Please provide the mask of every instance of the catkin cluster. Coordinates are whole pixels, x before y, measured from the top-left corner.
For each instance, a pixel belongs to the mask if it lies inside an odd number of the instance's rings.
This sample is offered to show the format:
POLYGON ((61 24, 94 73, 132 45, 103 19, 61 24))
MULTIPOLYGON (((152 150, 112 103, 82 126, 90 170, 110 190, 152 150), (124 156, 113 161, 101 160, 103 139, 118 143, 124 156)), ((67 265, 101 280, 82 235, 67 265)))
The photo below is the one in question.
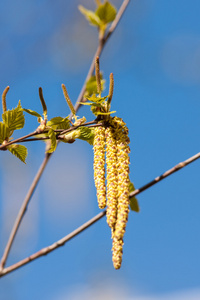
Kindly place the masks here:
POLYGON ((99 207, 103 209, 102 200, 103 199, 104 208, 107 204, 107 209, 106 213, 107 217, 107 223, 111 229, 113 242, 112 250, 113 254, 113 264, 116 269, 120 268, 122 260, 123 246, 123 238, 125 231, 128 218, 129 208, 129 163, 130 165, 129 156, 130 150, 129 145, 130 141, 128 135, 128 129, 122 119, 116 117, 110 118, 109 125, 105 130, 102 126, 95 129, 94 150, 94 173, 95 183, 97 190, 97 195, 99 207), (105 191, 105 162, 107 172, 106 176, 107 184, 107 191, 105 191), (106 162, 104 157, 105 150, 106 145, 106 162))

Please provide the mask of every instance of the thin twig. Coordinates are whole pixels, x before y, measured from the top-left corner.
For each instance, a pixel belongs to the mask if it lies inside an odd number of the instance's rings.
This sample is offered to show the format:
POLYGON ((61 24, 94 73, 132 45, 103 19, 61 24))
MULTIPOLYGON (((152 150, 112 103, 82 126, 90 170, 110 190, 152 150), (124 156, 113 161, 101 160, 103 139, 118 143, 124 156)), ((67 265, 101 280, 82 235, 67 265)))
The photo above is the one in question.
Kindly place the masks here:
POLYGON ((182 162, 181 162, 161 175, 157 177, 153 180, 148 183, 140 188, 130 193, 129 197, 131 197, 135 196, 145 190, 159 182, 164 179, 170 175, 174 173, 191 163, 200 158, 200 152, 197 154, 182 162))
POLYGON ((77 235, 89 227, 100 219, 105 215, 106 211, 103 211, 85 223, 69 234, 51 245, 42 249, 28 257, 8 267, 3 269, 1 273, 0 271, 0 277, 1 277, 21 267, 26 264, 27 264, 36 259, 44 255, 46 255, 56 249, 63 245, 77 235))
MULTIPOLYGON (((79 234, 102 218, 106 215, 106 210, 105 210, 100 213, 69 234, 53 244, 42 249, 28 257, 6 268, 2 269, 0 273, 0 277, 1 277, 23 266, 36 259, 53 251, 61 246, 62 246, 71 239, 79 234)), ((191 163, 200 158, 200 152, 186 160, 185 161, 178 164, 153 180, 135 191, 130 193, 129 197, 133 197, 154 185, 170 175, 171 175, 191 163)))
POLYGON ((45 156, 45 158, 38 171, 34 179, 26 196, 24 200, 20 209, 13 227, 3 255, 1 261, 0 266, 0 270, 2 270, 3 269, 5 264, 11 247, 16 234, 26 210, 31 197, 39 181, 48 161, 49 161, 50 154, 48 152, 45 156))
POLYGON ((6 147, 15 143, 24 141, 26 139, 32 136, 33 136, 38 134, 40 134, 35 131, 31 133, 24 136, 11 141, 7 143, 5 144, 7 145, 2 145, 0 146, 0 150, 2 150, 6 149, 6 147))
MULTIPOLYGON (((7 143, 5 144, 7 145, 0 145, 0 150, 2 150, 6 149, 6 147, 15 143, 22 142, 33 141, 37 141, 42 140, 49 139, 49 137, 40 138, 36 138, 28 139, 29 137, 37 135, 40 135, 41 133, 42 132, 33 131, 35 132, 30 133, 26 135, 11 141, 7 143)), ((65 134, 63 133, 69 132, 76 129, 81 126, 86 126, 91 124, 95 124, 97 122, 94 120, 92 121, 86 122, 77 126, 71 127, 69 129, 65 130, 61 129, 57 130, 54 130, 54 132, 60 132, 60 134, 65 134)), ((44 131, 42 133, 46 133, 49 131, 44 131)))
MULTIPOLYGON (((8 241, 1 261, 0 268, 3 271, 4 266, 6 262, 9 252, 18 229, 25 212, 27 208, 27 206, 32 196, 38 182, 42 174, 49 159, 52 155, 53 154, 46 154, 44 161, 43 161, 41 166, 37 173, 35 178, 29 190, 26 198, 25 198, 16 220, 15 222, 8 241)), ((76 102, 75 109, 76 113, 80 106, 80 103, 84 95, 86 87, 86 84, 93 72, 94 68, 94 64, 96 56, 100 56, 105 44, 110 36, 112 34, 120 20, 129 2, 129 0, 124 0, 115 19, 117 21, 113 21, 109 30, 105 38, 104 39, 99 41, 99 44, 93 59, 91 65, 80 93, 76 102)), ((73 118, 71 114, 70 119, 73 118)))
MULTIPOLYGON (((56 137, 57 140, 63 140, 63 134, 64 134, 73 130, 77 129, 77 128, 86 126, 86 124, 82 124, 74 127, 71 127, 70 130, 65 130, 61 135, 61 133, 57 136, 56 137)), ((21 141, 22 142, 27 142, 38 141, 42 141, 50 139, 48 135, 47 137, 35 138, 31 138, 21 141)), ((97 125, 95 120, 95 124, 94 124, 87 126, 87 128, 98 127, 103 125, 103 123, 98 123, 97 125)), ((59 130, 57 131, 59 132, 61 131, 59 130)), ((55 131, 56 133, 56 130, 54 130, 55 131)), ((94 123, 93 121, 92 123, 94 123)))

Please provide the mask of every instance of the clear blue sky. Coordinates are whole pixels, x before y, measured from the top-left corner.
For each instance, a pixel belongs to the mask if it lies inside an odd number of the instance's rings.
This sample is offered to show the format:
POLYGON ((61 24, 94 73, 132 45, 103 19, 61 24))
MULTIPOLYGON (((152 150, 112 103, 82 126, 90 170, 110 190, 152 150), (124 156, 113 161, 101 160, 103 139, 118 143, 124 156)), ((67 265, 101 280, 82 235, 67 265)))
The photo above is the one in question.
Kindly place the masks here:
MULTIPOLYGON (((130 213, 126 232, 122 268, 117 271, 112 267, 110 231, 104 218, 58 250, 0 279, 0 299, 13 300, 37 299, 60 300, 96 299, 177 300, 200 299, 200 204, 199 171, 200 161, 196 161, 138 196, 141 213, 130 213)), ((127 124, 130 130, 131 148, 131 169, 130 178, 138 188, 178 163, 199 152, 200 146, 199 136, 200 120, 200 2, 196 0, 132 0, 116 30, 103 51, 100 62, 105 77, 108 81, 110 72, 114 72, 115 86, 112 108, 127 124)), ((20 99, 24 108, 29 108, 41 112, 37 88, 41 85, 48 107, 48 117, 69 115, 69 111, 62 94, 61 84, 65 83, 74 104, 83 83, 97 45, 96 29, 89 26, 76 7, 81 4, 91 9, 95 7, 93 1, 81 1, 9 0, 0 2, 0 93, 9 84, 10 90, 7 96, 7 108, 15 107, 20 99)), ((26 213, 8 260, 9 265, 31 254, 63 237, 99 212, 96 200, 92 167, 93 155, 91 146, 81 141, 71 144, 60 145, 48 164, 41 181, 26 213)), ((45 145, 41 142, 27 144, 29 153, 26 166, 8 153, 1 151, 0 162, 0 256, 2 254, 19 208, 32 180, 44 157, 45 145)), ((26 124, 23 130, 16 133, 15 137, 31 132, 38 124, 33 116, 26 116, 26 124)), ((94 119, 87 106, 78 111, 79 116, 86 116, 88 121, 94 119)), ((119 8, 121 1, 116 0, 112 2, 119 8)))

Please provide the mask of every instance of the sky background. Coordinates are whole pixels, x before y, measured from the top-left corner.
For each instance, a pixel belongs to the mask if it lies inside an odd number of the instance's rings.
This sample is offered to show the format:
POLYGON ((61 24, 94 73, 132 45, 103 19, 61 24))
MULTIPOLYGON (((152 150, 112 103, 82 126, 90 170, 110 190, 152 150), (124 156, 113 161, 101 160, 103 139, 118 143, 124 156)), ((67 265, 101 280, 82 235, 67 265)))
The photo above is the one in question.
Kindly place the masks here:
MULTIPOLYGON (((199 171, 200 161, 196 161, 138 196, 141 213, 130 212, 125 238, 123 260, 121 269, 116 271, 112 266, 110 230, 104 218, 76 237, 64 246, 0 279, 0 299, 13 300, 37 299, 60 300, 70 299, 147 300, 200 300, 200 204, 199 171)), ((122 117, 129 128, 131 144, 131 170, 130 177, 137 189, 175 165, 199 152, 200 144, 199 136, 200 120, 200 4, 199 0, 132 0, 129 5, 119 25, 107 44, 100 59, 100 66, 108 83, 109 73, 114 72, 115 86, 111 109, 117 111, 117 116, 122 117)), ((74 1, 16 0, 0 1, 0 93, 9 85, 10 89, 7 96, 7 105, 9 109, 16 107, 20 98, 23 108, 29 108, 42 113, 37 89, 41 86, 47 103, 49 119, 55 116, 68 116, 69 110, 62 94, 61 83, 66 84, 71 99, 75 104, 97 46, 97 29, 90 26, 77 9, 78 3, 94 10, 94 1, 84 0, 74 1)), ((99 212, 93 178, 93 151, 90 145, 82 141, 77 141, 73 144, 60 144, 49 162, 38 187, 30 203, 10 253, 7 265, 14 263, 53 243, 81 225, 99 212)), ((26 165, 10 154, 2 151, 0 157, 0 255, 1 257, 20 206, 44 157, 45 144, 41 142, 27 143, 29 153, 26 165)), ((14 133, 15 138, 33 131, 38 125, 35 117, 26 115, 26 123, 24 129, 14 133)), ((78 115, 86 117, 89 122, 95 118, 85 106, 79 110, 78 115)), ((118 9, 122 1, 112 1, 118 9)))

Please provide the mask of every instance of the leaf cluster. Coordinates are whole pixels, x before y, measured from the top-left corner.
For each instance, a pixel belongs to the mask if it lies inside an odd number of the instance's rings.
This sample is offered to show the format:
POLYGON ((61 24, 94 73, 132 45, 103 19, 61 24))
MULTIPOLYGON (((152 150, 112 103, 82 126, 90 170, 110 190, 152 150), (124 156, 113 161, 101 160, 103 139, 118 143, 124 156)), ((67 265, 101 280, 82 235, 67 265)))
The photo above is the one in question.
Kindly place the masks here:
POLYGON ((116 15, 117 12, 115 7, 108 1, 104 1, 104 3, 101 3, 101 1, 96 1, 97 3, 97 7, 95 11, 89 10, 85 8, 81 5, 79 5, 79 9, 81 13, 82 13, 92 26, 94 26, 98 28, 100 37, 103 37, 109 23, 113 21, 115 19, 116 15))
POLYGON ((11 110, 7 110, 3 112, 2 117, 2 122, 0 122, 0 143, 5 146, 4 150, 8 150, 14 155, 20 159, 21 161, 25 163, 25 160, 27 156, 27 149, 24 145, 14 144, 6 146, 8 142, 12 139, 12 136, 15 130, 17 130, 23 128, 25 123, 25 120, 22 107, 20 102, 19 100, 17 107, 11 110))

